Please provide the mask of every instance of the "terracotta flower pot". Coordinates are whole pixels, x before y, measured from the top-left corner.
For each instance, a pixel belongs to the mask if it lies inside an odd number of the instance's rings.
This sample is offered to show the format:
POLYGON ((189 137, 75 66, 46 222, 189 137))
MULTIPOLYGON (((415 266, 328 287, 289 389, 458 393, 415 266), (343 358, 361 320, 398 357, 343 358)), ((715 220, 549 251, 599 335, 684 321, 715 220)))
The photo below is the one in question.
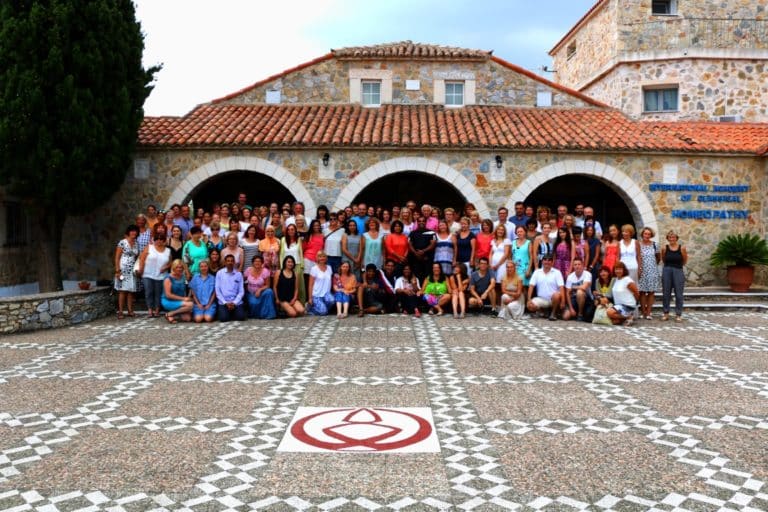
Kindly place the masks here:
POLYGON ((79 289, 82 290, 89 290, 91 286, 91 283, 87 281, 80 281, 78 284, 79 289))
POLYGON ((731 291, 736 292, 747 292, 752 284, 754 275, 754 267, 750 266, 728 266, 726 275, 731 291))

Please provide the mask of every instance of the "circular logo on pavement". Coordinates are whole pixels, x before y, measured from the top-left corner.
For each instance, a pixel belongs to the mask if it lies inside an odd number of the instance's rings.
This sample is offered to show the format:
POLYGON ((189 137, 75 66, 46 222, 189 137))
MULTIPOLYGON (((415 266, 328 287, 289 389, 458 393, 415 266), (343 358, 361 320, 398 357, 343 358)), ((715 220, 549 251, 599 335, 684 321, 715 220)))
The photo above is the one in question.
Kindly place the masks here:
POLYGON ((331 409, 301 408, 290 428, 290 436, 317 451, 352 452, 426 451, 435 451, 436 444, 419 449, 415 447, 432 436, 434 430, 431 423, 431 414, 424 414, 423 408, 392 409, 388 408, 352 408, 331 409))

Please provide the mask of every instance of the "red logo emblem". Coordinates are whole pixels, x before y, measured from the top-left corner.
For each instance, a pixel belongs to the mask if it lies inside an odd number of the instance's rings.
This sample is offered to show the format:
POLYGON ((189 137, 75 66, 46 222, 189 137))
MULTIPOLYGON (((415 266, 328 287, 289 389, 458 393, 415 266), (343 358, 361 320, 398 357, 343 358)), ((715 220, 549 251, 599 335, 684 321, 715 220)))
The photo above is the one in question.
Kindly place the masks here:
POLYGON ((424 441, 434 432, 429 420, 409 410, 380 408, 341 408, 322 410, 300 418, 291 427, 290 434, 296 439, 316 449, 340 452, 382 452, 402 449, 424 441))

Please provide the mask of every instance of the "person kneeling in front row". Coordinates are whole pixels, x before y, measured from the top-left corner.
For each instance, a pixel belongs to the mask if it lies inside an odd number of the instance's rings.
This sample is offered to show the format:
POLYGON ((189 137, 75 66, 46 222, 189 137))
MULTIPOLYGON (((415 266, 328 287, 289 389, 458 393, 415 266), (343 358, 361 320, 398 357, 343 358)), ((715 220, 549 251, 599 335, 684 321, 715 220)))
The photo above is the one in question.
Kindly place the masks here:
POLYGON ((535 313, 545 309, 550 309, 549 320, 557 320, 557 313, 561 311, 564 305, 565 296, 563 276, 559 270, 553 267, 553 258, 551 254, 547 254, 542 257, 542 267, 534 271, 531 278, 528 290, 528 299, 527 306, 528 310, 535 313), (536 297, 534 297, 534 289, 536 292, 536 297))
POLYGON ((567 300, 563 315, 563 319, 575 319, 579 321, 584 321, 586 312, 591 311, 592 298, 591 293, 591 274, 584 269, 584 263, 581 258, 577 257, 572 261, 573 270, 566 279, 565 284, 565 296, 567 300))
POLYGON ((243 305, 244 289, 243 278, 242 273, 235 269, 235 256, 229 253, 224 259, 225 267, 216 273, 216 296, 219 304, 217 311, 219 321, 226 322, 233 320, 242 321, 245 319, 245 310, 243 305))

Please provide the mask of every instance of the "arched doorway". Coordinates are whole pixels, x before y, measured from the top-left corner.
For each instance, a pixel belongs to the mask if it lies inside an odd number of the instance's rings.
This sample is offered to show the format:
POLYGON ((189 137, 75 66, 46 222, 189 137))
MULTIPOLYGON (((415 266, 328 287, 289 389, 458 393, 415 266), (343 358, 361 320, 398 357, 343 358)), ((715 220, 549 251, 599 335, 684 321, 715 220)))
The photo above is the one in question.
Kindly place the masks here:
POLYGON ((181 176, 180 180, 172 191, 165 203, 167 210, 172 205, 176 203, 182 204, 190 201, 201 186, 212 178, 232 172, 246 171, 271 178, 270 184, 279 184, 292 192, 292 196, 304 203, 307 216, 313 218, 316 212, 316 208, 314 200, 300 180, 286 169, 273 162, 260 158, 247 156, 228 157, 210 161, 195 169, 185 176, 181 176))
MULTIPOLYGON (((341 190, 333 207, 334 210, 339 210, 353 203, 355 198, 367 187, 387 176, 413 172, 434 177, 446 182, 459 191, 463 201, 473 203, 482 218, 488 217, 490 212, 487 204, 473 183, 461 173, 449 165, 433 159, 424 157, 399 157, 379 162, 363 170, 356 176, 341 190)), ((439 205, 443 201, 435 201, 439 205)))
POLYGON ((232 202, 236 201, 240 192, 246 193, 248 204, 254 207, 264 205, 268 206, 271 202, 277 202, 279 206, 286 202, 290 203, 296 200, 295 196, 284 186, 275 179, 265 175, 248 171, 230 171, 213 177, 197 186, 190 196, 195 208, 203 207, 206 211, 210 211, 213 203, 232 202))
MULTIPOLYGON (((507 208, 512 212, 516 201, 525 201, 540 189, 552 189, 554 195, 562 197, 561 192, 574 191, 581 196, 591 194, 591 190, 598 184, 607 186, 609 191, 604 193, 623 203, 629 212, 629 223, 639 227, 649 227, 658 234, 659 230, 656 212, 648 196, 638 183, 620 169, 599 161, 573 159, 555 162, 528 175, 516 188, 507 201, 507 208), (575 177, 578 184, 574 187, 552 186, 555 180, 563 177, 575 177)), ((617 219, 610 218, 593 204, 597 209, 595 213, 602 225, 617 223, 617 219)), ((555 206, 563 202, 556 199, 549 200, 542 198, 545 203, 552 202, 555 206)), ((625 218, 626 213, 618 212, 618 218, 625 218)), ((566 203, 571 208, 575 203, 566 203)))
POLYGON ((552 212, 561 204, 566 205, 571 213, 577 203, 593 207, 596 218, 605 230, 609 224, 621 225, 626 224, 635 224, 632 214, 624 199, 606 183, 584 175, 568 175, 555 178, 536 188, 524 201, 525 205, 542 206, 548 206, 552 212))
POLYGON ((407 171, 391 174, 380 178, 369 184, 355 196, 353 203, 364 202, 369 205, 379 206, 388 209, 396 205, 402 206, 409 200, 413 200, 419 205, 427 203, 442 208, 451 207, 458 211, 462 211, 467 200, 455 187, 443 179, 436 176, 416 171, 407 171))

